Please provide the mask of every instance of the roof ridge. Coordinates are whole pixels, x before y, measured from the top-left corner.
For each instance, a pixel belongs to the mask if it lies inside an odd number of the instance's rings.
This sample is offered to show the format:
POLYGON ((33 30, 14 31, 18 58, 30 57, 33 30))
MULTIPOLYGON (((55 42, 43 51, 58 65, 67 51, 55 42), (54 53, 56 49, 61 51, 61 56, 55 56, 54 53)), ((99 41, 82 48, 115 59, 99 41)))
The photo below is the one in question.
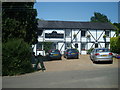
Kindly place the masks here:
POLYGON ((97 22, 85 21, 64 21, 60 20, 62 21, 58 20, 39 20, 39 21, 52 22, 65 22, 78 23, 110 23, 108 22, 97 22))
POLYGON ((43 21, 54 22, 83 22, 84 23, 85 22, 86 23, 91 21, 68 21, 56 20, 41 20, 39 21, 43 21))

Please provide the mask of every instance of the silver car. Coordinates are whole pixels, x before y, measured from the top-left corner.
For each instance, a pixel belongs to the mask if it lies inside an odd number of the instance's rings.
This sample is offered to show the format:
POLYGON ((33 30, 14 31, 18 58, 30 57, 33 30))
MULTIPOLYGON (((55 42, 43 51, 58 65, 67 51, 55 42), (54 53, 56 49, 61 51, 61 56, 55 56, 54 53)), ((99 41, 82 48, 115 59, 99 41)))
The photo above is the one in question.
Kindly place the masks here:
POLYGON ((113 56, 112 52, 108 51, 110 50, 106 48, 96 48, 94 49, 93 49, 90 55, 90 59, 94 62, 93 63, 100 61, 109 61, 111 64, 113 61, 113 56))

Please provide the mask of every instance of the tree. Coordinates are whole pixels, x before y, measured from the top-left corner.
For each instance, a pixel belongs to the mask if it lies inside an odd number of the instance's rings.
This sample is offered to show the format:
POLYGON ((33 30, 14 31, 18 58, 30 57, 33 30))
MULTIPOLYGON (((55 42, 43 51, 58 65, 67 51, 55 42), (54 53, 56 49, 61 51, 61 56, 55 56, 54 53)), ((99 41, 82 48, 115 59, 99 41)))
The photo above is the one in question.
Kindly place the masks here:
POLYGON ((2 5, 2 24, 3 42, 7 42, 10 38, 23 38, 24 41, 30 44, 34 44, 37 43, 37 29, 38 31, 37 24, 37 18, 36 20, 37 13, 36 9, 33 9, 34 2, 3 2, 2 5))
POLYGON ((110 22, 110 21, 107 17, 106 15, 96 12, 94 12, 94 16, 91 17, 91 22, 110 22))
POLYGON ((110 47, 112 52, 120 54, 120 36, 116 37, 112 37, 110 40, 110 47))
POLYGON ((15 75, 20 74, 29 73, 34 71, 31 64, 32 60, 32 55, 31 48, 30 48, 28 43, 24 42, 23 39, 18 39, 14 38, 16 39, 8 39, 10 40, 5 43, 3 43, 2 51, 3 49, 2 58, 2 75, 4 76, 11 75, 15 75))
POLYGON ((113 23, 113 25, 117 28, 116 32, 116 36, 119 36, 120 34, 120 23, 113 23))

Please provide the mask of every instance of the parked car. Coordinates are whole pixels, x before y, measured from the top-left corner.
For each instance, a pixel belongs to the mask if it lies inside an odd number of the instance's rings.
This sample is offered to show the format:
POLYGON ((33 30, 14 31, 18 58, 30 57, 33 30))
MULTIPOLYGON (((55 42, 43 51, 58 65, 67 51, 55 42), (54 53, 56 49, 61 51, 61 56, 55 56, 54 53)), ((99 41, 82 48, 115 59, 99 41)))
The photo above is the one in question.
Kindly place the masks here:
POLYGON ((93 49, 90 55, 90 59, 94 62, 93 63, 95 62, 102 61, 109 61, 111 64, 113 61, 113 56, 112 52, 108 51, 110 50, 106 48, 97 48, 93 49))
POLYGON ((116 57, 118 59, 120 59, 120 54, 117 54, 116 57))
POLYGON ((76 49, 67 49, 64 53, 64 57, 68 59, 69 58, 74 58, 78 59, 79 57, 79 51, 76 49))
POLYGON ((118 59, 120 59, 120 54, 114 53, 113 52, 113 57, 114 57, 118 59))
POLYGON ((59 50, 57 49, 53 49, 48 52, 48 55, 51 61, 53 59, 59 59, 60 61, 62 56, 59 50))
POLYGON ((117 54, 118 53, 112 53, 114 55, 112 56, 116 58, 117 54))

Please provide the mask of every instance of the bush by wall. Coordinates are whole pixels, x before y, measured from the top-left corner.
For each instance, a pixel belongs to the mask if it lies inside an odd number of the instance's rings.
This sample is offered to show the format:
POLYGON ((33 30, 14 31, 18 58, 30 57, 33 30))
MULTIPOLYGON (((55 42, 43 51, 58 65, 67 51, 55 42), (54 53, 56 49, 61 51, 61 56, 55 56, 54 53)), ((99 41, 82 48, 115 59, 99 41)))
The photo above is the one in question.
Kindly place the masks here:
POLYGON ((120 54, 120 36, 116 37, 112 37, 110 40, 110 47, 112 52, 120 54))
POLYGON ((53 42, 42 42, 42 43, 44 46, 45 53, 46 53, 51 49, 53 42))
POLYGON ((87 54, 90 54, 94 48, 89 48, 91 49, 87 50, 87 54))
POLYGON ((21 39, 10 39, 12 40, 7 41, 9 42, 3 43, 2 52, 3 50, 2 57, 2 74, 3 76, 10 75, 14 75, 28 73, 33 71, 33 69, 31 63, 31 53, 32 55, 30 48, 30 46, 21 39))

